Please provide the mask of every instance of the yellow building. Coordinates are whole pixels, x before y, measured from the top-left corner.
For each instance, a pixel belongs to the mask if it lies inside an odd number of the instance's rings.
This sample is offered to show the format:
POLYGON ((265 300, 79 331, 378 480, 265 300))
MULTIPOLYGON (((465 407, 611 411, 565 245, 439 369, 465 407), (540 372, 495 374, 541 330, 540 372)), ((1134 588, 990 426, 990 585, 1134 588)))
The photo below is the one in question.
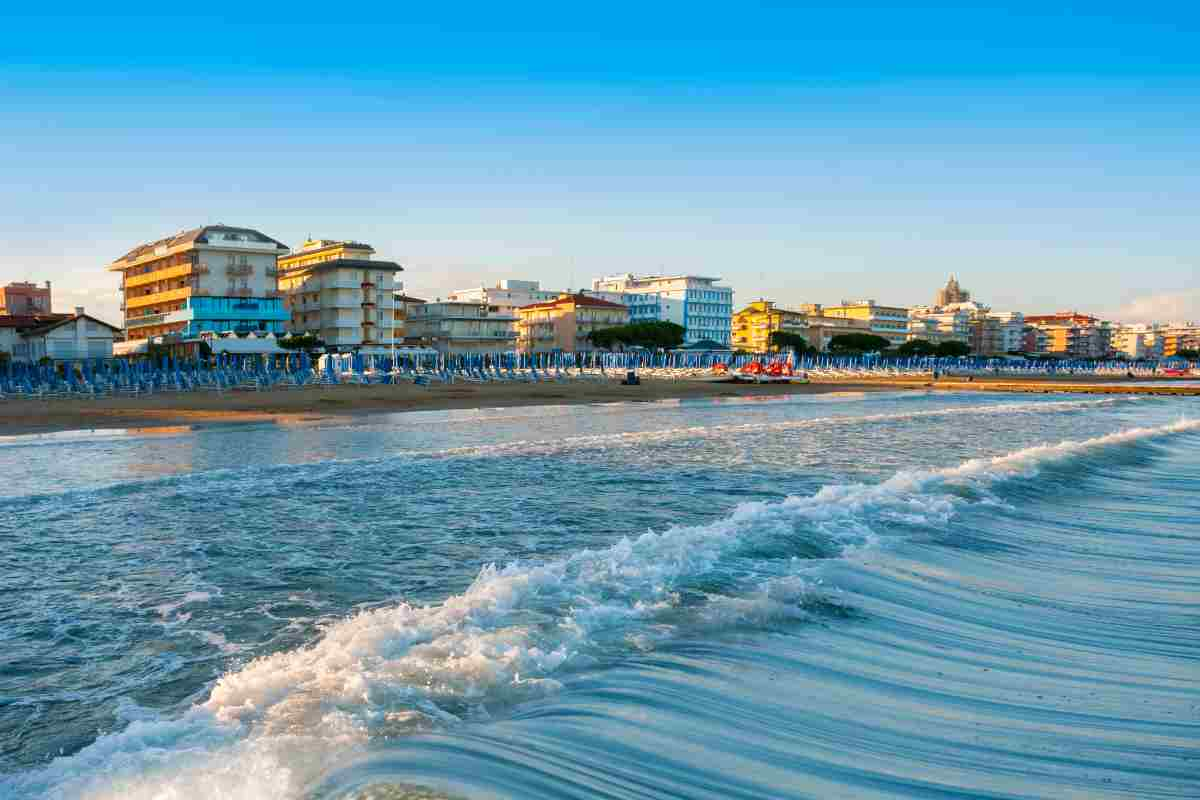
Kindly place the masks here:
POLYGON ((770 335, 778 331, 804 336, 807 328, 807 316, 804 312, 776 307, 773 301, 759 300, 734 313, 732 321, 732 344, 733 348, 758 353, 770 350, 770 335))
POLYGON ((770 351, 770 335, 777 331, 803 336, 810 347, 819 351, 826 349, 830 339, 839 334, 868 332, 871 324, 866 320, 825 315, 820 304, 806 304, 799 310, 777 308, 772 301, 759 300, 733 315, 733 348, 757 353, 770 351))
POLYGON ((403 268, 395 262, 373 260, 374 248, 362 242, 323 240, 307 240, 297 251, 278 260, 278 290, 283 297, 291 319, 291 330, 298 333, 311 332, 323 340, 328 347, 344 349, 392 345, 395 325, 394 292, 397 287, 395 276, 403 268))
POLYGON ((868 323, 865 332, 886 338, 893 347, 902 344, 908 339, 909 325, 908 308, 877 305, 873 300, 854 301, 844 301, 838 306, 825 307, 824 316, 864 321, 868 323))
POLYGON ((1200 349, 1200 325, 1190 324, 1182 324, 1169 327, 1163 333, 1163 356, 1168 357, 1176 356, 1179 351, 1200 349))
POLYGON ((547 352, 558 350, 571 352, 594 349, 588 335, 595 331, 624 325, 629 323, 629 308, 624 305, 581 294, 562 294, 556 300, 524 306, 517 309, 517 347, 524 352, 547 352))

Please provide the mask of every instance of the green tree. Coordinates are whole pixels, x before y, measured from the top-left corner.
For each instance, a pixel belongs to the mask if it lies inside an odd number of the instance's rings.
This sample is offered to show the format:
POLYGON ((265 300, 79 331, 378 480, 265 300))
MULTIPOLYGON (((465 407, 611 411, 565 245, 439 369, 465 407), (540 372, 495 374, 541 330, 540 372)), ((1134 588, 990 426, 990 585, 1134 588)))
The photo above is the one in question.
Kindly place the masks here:
POLYGON ((303 350, 310 351, 315 350, 324 346, 324 342, 316 335, 309 333, 303 334, 291 334, 277 339, 278 346, 284 349, 293 350, 303 350))
POLYGON ((627 347, 636 346, 654 349, 660 348, 669 349, 678 347, 683 343, 685 330, 682 326, 670 322, 655 321, 636 323, 593 331, 588 338, 597 348, 612 349, 619 344, 627 347))
POLYGON ((966 343, 957 341, 946 341, 937 345, 937 355, 943 357, 963 357, 970 354, 970 348, 966 343))
POLYGON ((828 348, 831 352, 847 354, 858 354, 872 352, 880 352, 886 350, 890 343, 886 338, 870 334, 860 333, 853 333, 849 334, 840 334, 831 338, 828 348))
POLYGON ((928 340, 920 339, 913 339, 903 343, 896 348, 896 354, 900 357, 913 357, 911 356, 924 357, 933 356, 938 354, 938 346, 928 340))
POLYGON ((769 337, 769 346, 777 350, 793 350, 799 355, 803 355, 810 352, 816 352, 815 348, 811 347, 805 337, 798 334, 782 331, 772 331, 769 337))

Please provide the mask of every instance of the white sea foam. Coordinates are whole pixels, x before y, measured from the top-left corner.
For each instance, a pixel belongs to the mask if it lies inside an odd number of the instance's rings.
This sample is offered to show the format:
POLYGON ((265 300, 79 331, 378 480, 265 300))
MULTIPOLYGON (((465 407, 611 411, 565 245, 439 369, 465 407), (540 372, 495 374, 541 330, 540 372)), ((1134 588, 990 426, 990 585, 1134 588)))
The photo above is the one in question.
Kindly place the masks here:
POLYGON ((314 645, 261 658, 219 679, 208 699, 177 720, 135 720, 122 732, 102 737, 79 753, 7 783, 9 795, 122 799, 192 797, 264 798, 297 796, 331 764, 373 736, 390 736, 487 716, 487 705, 504 705, 557 690, 556 674, 573 664, 589 664, 599 641, 617 641, 643 649, 683 625, 724 626, 802 617, 810 603, 829 601, 806 559, 780 559, 789 568, 735 595, 713 594, 692 612, 679 605, 680 586, 714 573, 741 549, 792 537, 798 528, 827 537, 844 551, 871 545, 879 539, 872 523, 890 520, 944 524, 964 500, 952 490, 964 483, 983 490, 1000 480, 1035 473, 1040 466, 1113 445, 1200 430, 1200 421, 1182 421, 1161 427, 1132 429, 1092 439, 1037 446, 994 458, 973 459, 948 469, 903 471, 879 484, 829 485, 812 496, 738 506, 730 516, 706 525, 674 528, 621 540, 605 550, 585 550, 556 562, 485 567, 468 590, 429 607, 406 604, 363 612, 330 627, 314 645))
POLYGON ((963 415, 983 415, 1036 414, 1071 411, 1137 402, 1141 399, 1136 396, 1083 400, 1002 403, 991 405, 956 406, 918 411, 824 417, 768 423, 745 423, 726 425, 694 426, 568 437, 551 440, 523 440, 491 445, 475 445, 435 451, 407 451, 396 455, 426 457, 499 456, 516 454, 523 455, 549 455, 562 452, 620 447, 633 447, 676 440, 709 438, 724 439, 731 436, 837 425, 857 425, 963 415))

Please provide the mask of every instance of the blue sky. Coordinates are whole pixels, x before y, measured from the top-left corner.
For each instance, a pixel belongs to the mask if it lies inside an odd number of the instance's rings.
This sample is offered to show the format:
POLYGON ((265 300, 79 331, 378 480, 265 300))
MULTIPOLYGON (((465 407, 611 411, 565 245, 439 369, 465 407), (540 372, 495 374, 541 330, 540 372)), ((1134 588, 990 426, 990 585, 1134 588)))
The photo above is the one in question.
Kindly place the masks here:
POLYGON ((164 15, 161 5, 130 4, 103 14, 95 4, 44 14, 1 12, 0 93, 0 280, 54 280, 60 309, 82 304, 117 319, 115 281, 102 266, 137 243, 208 222, 248 225, 294 245, 307 236, 362 239, 406 266, 409 290, 425 297, 504 277, 535 278, 554 288, 574 288, 605 272, 663 271, 722 275, 743 302, 765 295, 790 304, 867 297, 890 303, 926 303, 951 271, 982 300, 1000 308, 1036 312, 1071 307, 1134 319, 1200 317, 1200 13, 1178 4, 1087 4, 1087 8, 855 5, 616 3, 584 8, 558 4, 270 6, 164 15))

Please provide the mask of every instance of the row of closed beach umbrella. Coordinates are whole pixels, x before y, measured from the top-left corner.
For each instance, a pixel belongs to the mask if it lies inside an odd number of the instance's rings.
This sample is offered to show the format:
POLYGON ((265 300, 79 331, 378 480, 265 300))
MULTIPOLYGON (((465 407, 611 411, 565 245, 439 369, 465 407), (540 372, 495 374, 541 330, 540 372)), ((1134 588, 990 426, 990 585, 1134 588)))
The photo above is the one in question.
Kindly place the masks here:
POLYGON ((962 375, 1028 377, 1072 375, 1158 377, 1194 367, 1179 359, 1131 362, 1122 360, 1043 360, 927 357, 883 358, 878 356, 766 354, 735 354, 728 352, 598 351, 534 353, 504 352, 449 354, 428 350, 401 349, 384 354, 325 354, 314 358, 305 352, 269 356, 220 354, 207 359, 187 359, 164 356, 158 359, 96 359, 48 364, 6 363, 0 366, 0 397, 52 398, 130 396, 169 392, 253 390, 259 391, 335 385, 524 382, 621 379, 630 369, 649 377, 680 379, 707 377, 726 371, 737 371, 755 363, 763 365, 786 362, 792 371, 820 379, 922 376, 936 373, 962 375))

